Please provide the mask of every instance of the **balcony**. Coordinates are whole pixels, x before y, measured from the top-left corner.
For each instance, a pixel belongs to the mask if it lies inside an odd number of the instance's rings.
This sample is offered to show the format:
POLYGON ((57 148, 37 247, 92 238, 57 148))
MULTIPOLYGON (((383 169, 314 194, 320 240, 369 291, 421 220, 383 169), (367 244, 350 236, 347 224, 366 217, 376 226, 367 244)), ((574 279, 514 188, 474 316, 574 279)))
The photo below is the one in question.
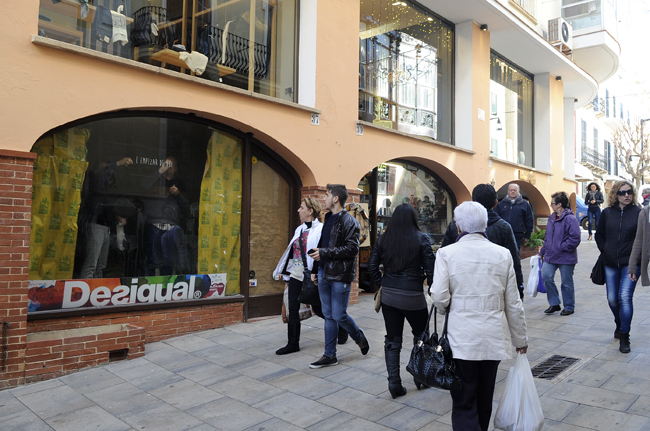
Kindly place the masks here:
POLYGON ((596 173, 603 174, 608 173, 608 161, 606 157, 602 154, 592 148, 587 147, 586 145, 582 145, 581 150, 581 162, 586 166, 596 173))

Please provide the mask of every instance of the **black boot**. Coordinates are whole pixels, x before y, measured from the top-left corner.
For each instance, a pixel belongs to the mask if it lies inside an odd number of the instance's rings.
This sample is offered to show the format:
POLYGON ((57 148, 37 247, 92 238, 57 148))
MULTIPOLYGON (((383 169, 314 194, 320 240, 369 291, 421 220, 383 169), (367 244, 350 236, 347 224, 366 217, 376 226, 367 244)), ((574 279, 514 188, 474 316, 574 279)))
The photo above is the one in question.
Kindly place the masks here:
POLYGON ((300 333, 301 325, 300 323, 288 323, 288 344, 284 347, 277 350, 276 353, 278 355, 285 355, 291 353, 300 351, 299 344, 300 333))
POLYGON ((396 337, 394 342, 390 342, 385 336, 385 358, 388 377, 388 382, 389 390, 393 399, 406 394, 407 392, 406 388, 402 386, 400 375, 400 353, 402 346, 402 337, 396 337))
POLYGON ((629 337, 629 333, 620 333, 619 335, 620 345, 619 349, 621 353, 628 353, 631 351, 629 337))
POLYGON ((338 339, 337 341, 339 345, 345 344, 348 340, 349 335, 343 327, 339 326, 338 333, 338 339))
POLYGON ((616 321, 615 319, 616 328, 614 333, 614 337, 615 339, 619 339, 620 337, 620 331, 621 325, 620 321, 616 321))

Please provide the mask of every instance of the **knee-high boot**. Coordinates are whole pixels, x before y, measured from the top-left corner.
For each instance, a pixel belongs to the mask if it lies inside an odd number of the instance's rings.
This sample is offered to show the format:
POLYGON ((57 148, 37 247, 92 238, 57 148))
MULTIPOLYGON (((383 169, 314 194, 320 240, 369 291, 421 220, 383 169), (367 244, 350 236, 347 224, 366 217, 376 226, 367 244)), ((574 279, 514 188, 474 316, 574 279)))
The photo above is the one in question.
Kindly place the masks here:
POLYGON ((300 322, 297 323, 288 323, 288 344, 284 347, 277 350, 276 353, 278 355, 283 355, 300 351, 299 344, 301 326, 300 322))
POLYGON ((402 346, 402 337, 396 337, 392 343, 385 336, 385 358, 388 377, 388 382, 389 390, 393 399, 406 394, 407 392, 406 388, 402 386, 400 375, 400 353, 402 346))

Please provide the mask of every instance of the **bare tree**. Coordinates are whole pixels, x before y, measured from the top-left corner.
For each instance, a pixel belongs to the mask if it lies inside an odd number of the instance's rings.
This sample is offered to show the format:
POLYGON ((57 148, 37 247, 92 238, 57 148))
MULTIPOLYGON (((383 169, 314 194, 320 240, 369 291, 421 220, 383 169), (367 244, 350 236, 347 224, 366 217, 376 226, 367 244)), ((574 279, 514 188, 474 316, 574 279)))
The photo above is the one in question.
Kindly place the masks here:
POLYGON ((643 176, 650 167, 650 134, 646 133, 642 134, 642 125, 639 123, 633 123, 621 122, 612 139, 612 143, 615 148, 615 158, 624 168, 627 173, 633 177, 637 190, 641 185, 643 176))

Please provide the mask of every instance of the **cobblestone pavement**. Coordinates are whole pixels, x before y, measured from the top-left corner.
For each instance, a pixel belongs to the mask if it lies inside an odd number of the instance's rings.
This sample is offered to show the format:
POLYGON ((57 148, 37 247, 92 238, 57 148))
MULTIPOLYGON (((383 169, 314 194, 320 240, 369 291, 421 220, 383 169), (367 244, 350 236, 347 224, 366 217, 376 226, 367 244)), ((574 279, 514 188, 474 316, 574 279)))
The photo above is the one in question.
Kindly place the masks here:
MULTIPOLYGON (((383 321, 381 315, 374 312, 372 295, 362 294, 358 304, 348 309, 370 341, 371 351, 365 358, 352 340, 338 349, 339 366, 313 370, 308 365, 323 353, 323 321, 315 317, 303 322, 300 352, 284 356, 274 355, 275 350, 286 343, 286 328, 277 317, 197 333, 147 345, 145 357, 86 370, 60 378, 0 392, 0 430, 97 430, 110 431, 133 430, 334 430, 338 429, 361 430, 450 430, 451 399, 447 392, 435 389, 417 390, 405 369, 412 343, 408 340, 402 353, 402 375, 408 394, 393 401, 388 393, 383 350, 383 321)), ((528 357, 532 366, 555 354, 580 358, 579 362, 551 381, 535 379, 546 420, 545 430, 650 430, 650 296, 648 288, 638 286, 634 300, 635 309, 631 337, 632 353, 621 354, 613 337, 614 323, 606 301, 604 287, 591 284, 588 275, 598 253, 594 241, 587 241, 585 232, 579 249, 580 261, 576 268, 576 311, 572 316, 543 315, 547 304, 545 294, 524 301, 530 337, 528 357)), ((502 392, 506 375, 514 360, 501 362, 494 400, 495 410, 502 392)), ((530 264, 526 259, 523 265, 526 278, 530 264)), ((412 339, 406 324, 405 340, 412 339)))

